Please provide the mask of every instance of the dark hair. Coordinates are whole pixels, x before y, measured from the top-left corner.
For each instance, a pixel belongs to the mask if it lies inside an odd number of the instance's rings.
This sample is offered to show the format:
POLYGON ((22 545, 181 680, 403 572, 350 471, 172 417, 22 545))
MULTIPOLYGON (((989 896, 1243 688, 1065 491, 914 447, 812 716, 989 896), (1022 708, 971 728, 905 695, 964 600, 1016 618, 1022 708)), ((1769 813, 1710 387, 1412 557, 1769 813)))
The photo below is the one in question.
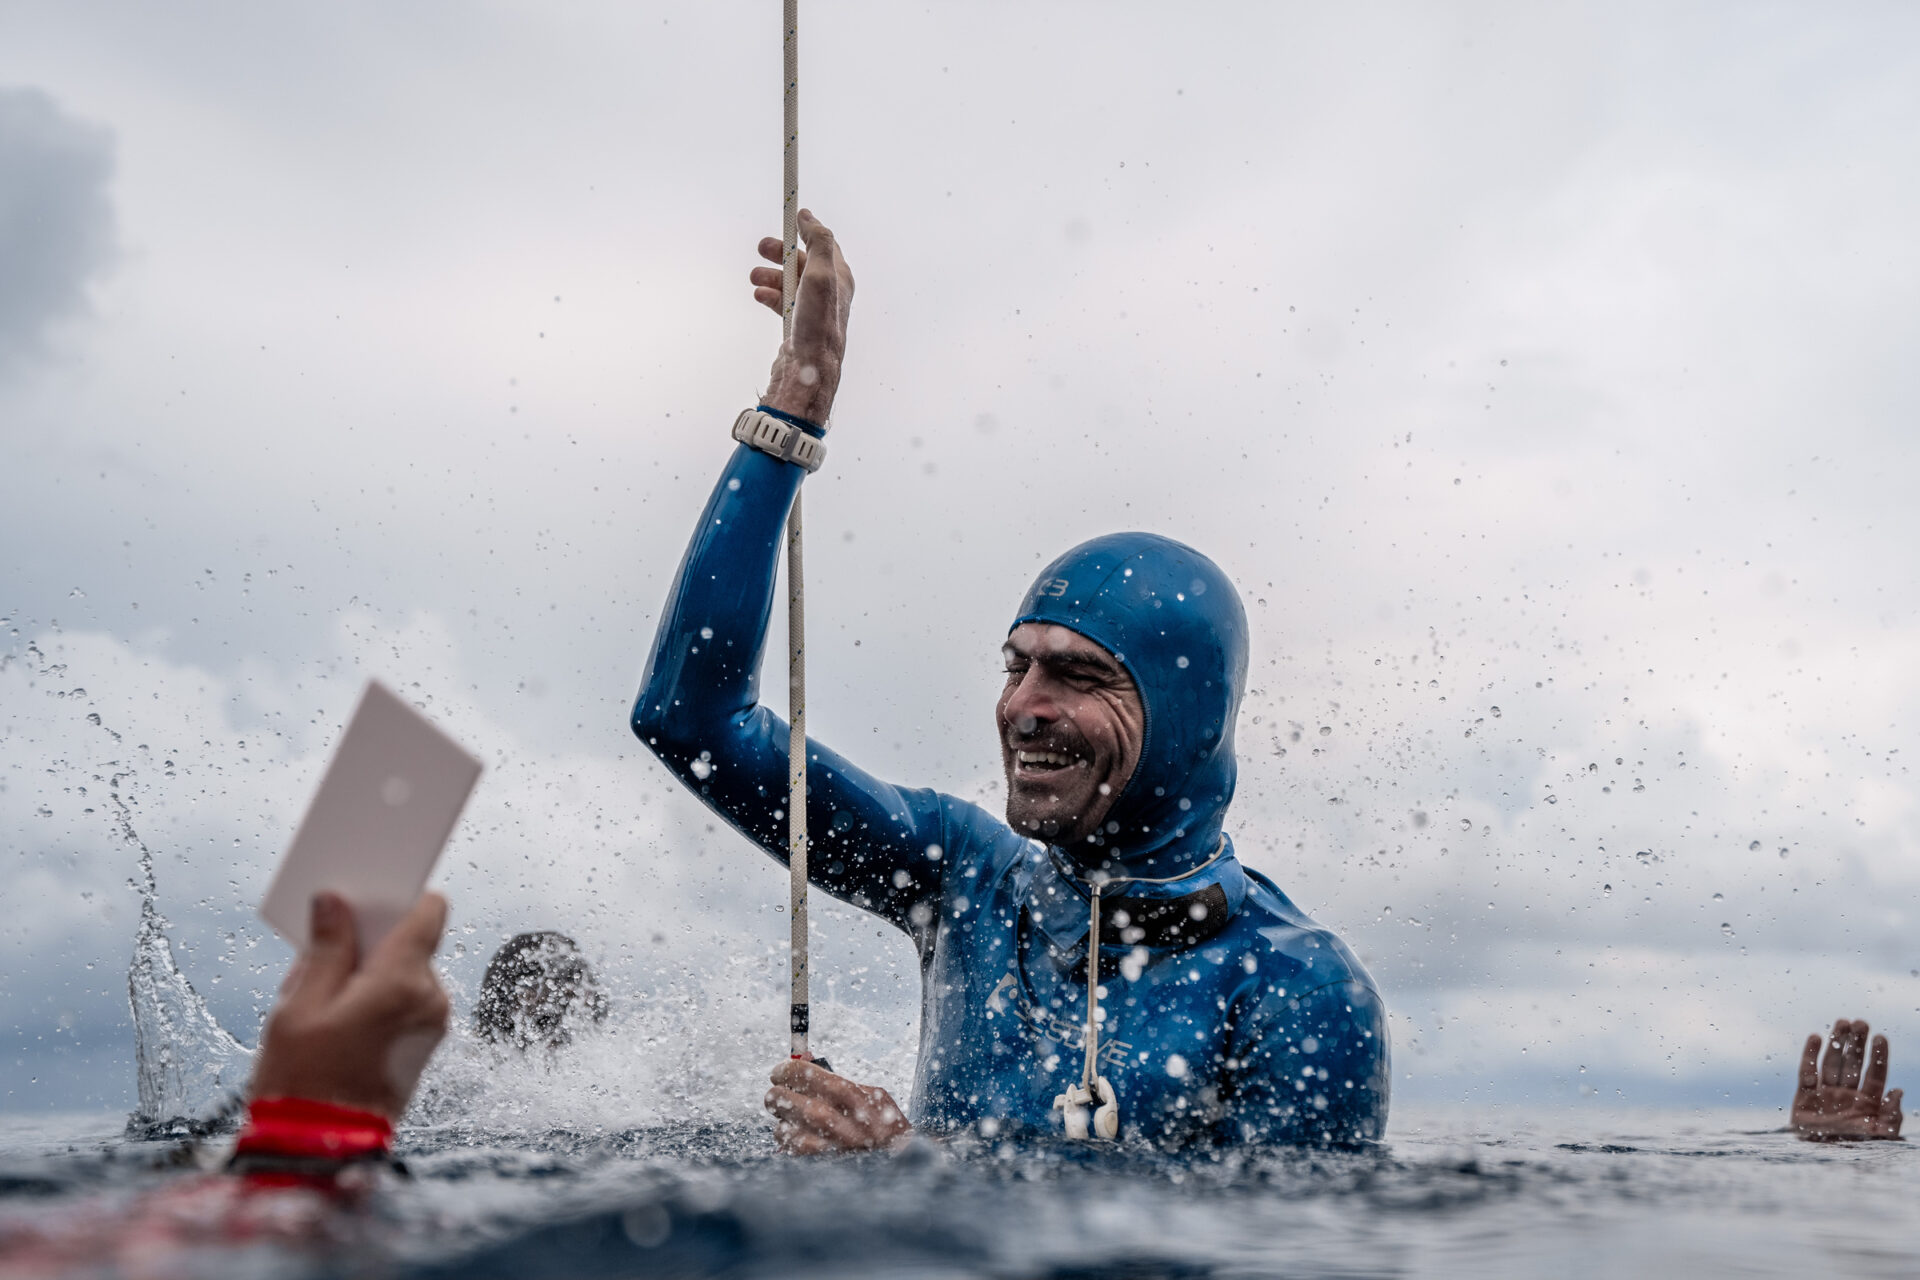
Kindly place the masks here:
POLYGON ((525 1049, 539 1043, 556 1048, 571 1041, 571 1026, 583 1014, 596 1023, 605 1019, 609 1005, 573 939, 554 930, 520 933, 503 945, 488 962, 474 1014, 475 1031, 485 1039, 525 1049))

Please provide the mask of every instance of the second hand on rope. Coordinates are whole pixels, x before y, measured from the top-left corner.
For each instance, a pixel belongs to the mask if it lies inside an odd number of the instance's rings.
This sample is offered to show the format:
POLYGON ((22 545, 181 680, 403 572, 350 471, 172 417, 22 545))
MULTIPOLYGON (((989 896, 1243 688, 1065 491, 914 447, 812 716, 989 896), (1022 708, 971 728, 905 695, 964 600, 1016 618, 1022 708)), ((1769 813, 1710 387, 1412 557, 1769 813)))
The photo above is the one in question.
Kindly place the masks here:
MULTIPOLYGON (((796 490, 787 526, 790 739, 789 743, 790 991, 790 1054, 798 1059, 809 1055, 808 843, 806 813, 807 770, 805 712, 803 551, 801 494, 796 490)), ((790 340, 798 281, 797 0, 783 0, 784 124, 784 176, 782 302, 783 341, 790 340)))

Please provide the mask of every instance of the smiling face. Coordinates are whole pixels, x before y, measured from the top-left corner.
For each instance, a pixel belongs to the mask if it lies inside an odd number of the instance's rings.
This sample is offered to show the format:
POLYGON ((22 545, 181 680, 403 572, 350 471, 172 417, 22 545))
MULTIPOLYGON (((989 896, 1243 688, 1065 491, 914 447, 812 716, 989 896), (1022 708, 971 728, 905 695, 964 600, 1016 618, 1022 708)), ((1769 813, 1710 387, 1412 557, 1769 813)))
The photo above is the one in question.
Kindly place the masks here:
POLYGON ((1002 648, 1008 677, 997 706, 997 721, 1008 787, 1007 820, 1016 832, 1064 846, 1076 845, 1098 830, 1139 763, 1146 716, 1141 695, 1127 670, 1104 648, 1062 625, 1029 622, 1015 628, 1002 648))

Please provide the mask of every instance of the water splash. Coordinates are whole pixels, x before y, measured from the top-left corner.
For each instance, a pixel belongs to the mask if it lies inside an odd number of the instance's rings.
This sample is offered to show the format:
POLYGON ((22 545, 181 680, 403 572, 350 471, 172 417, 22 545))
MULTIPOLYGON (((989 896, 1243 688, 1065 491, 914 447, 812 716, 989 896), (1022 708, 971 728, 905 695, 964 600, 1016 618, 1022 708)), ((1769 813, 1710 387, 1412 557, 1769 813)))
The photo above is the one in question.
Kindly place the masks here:
POLYGON ((254 1054, 220 1025, 175 960, 164 917, 158 909, 153 855, 136 830, 121 787, 133 774, 130 770, 112 775, 108 792, 121 838, 138 850, 141 911, 128 973, 128 993, 135 1031, 138 1106, 127 1122, 130 1136, 182 1135, 218 1127, 231 1109, 230 1100, 250 1075, 254 1054))
MULTIPOLYGON (((611 1012, 603 1023, 583 1023, 570 1043, 554 1050, 496 1045, 474 1032, 472 1016, 458 1015, 424 1075, 405 1121, 449 1134, 484 1135, 556 1133, 593 1137, 659 1126, 764 1138, 769 1125, 761 1105, 772 1067, 785 1057, 784 1027, 788 998, 783 967, 771 969, 749 953, 734 953, 639 991, 610 981, 611 1012)), ((878 1012, 823 992, 814 1005, 836 1067, 861 1082, 888 1086, 903 1104, 910 1093, 917 1041, 915 1026, 899 1024, 896 1011, 878 1012)), ((456 1008, 472 1008, 467 994, 451 983, 456 1008)))

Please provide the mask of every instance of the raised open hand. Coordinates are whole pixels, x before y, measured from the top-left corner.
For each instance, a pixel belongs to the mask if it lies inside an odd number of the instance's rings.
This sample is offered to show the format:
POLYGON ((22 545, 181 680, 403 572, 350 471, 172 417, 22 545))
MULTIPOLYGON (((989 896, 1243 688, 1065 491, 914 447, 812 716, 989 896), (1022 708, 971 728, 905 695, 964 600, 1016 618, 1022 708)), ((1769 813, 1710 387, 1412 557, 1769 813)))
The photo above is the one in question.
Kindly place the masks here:
POLYGON ((1837 1020, 1827 1041, 1824 1060, 1820 1060, 1822 1036, 1810 1035, 1804 1046, 1791 1114, 1791 1128, 1809 1140, 1898 1139, 1902 1120, 1902 1089, 1883 1093, 1888 1075, 1889 1046, 1885 1035, 1874 1036, 1868 1053, 1868 1022, 1837 1020))
MULTIPOLYGON (((796 250, 798 275, 792 331, 775 358, 763 404, 824 425, 830 414, 842 369, 854 281, 832 231, 805 209, 799 211, 799 227, 806 249, 796 250)), ((760 255, 776 266, 755 268, 749 273, 755 299, 779 315, 782 305, 782 240, 770 236, 759 242, 760 255)))

